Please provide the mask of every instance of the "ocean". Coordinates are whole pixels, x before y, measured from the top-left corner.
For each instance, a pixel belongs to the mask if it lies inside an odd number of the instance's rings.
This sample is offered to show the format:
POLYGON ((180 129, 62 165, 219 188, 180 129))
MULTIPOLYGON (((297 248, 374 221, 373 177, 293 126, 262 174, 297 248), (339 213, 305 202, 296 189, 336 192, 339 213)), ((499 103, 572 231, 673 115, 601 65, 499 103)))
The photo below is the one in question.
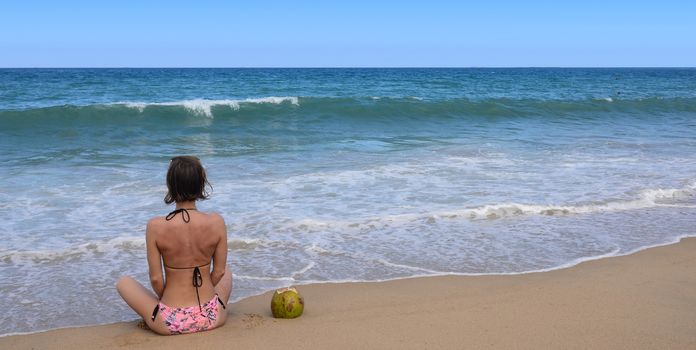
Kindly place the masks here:
POLYGON ((113 284, 120 275, 131 275, 149 287, 144 242, 144 228, 149 217, 165 215, 173 208, 164 204, 166 168, 172 155, 196 155, 203 161, 213 188, 212 197, 198 205, 201 210, 218 212, 225 218, 229 235, 229 262, 234 274, 233 301, 283 286, 322 282, 373 281, 433 275, 519 274, 567 267, 586 260, 621 255, 696 235, 696 69, 499 69, 374 69, 0 69, 0 303, 5 310, 0 317, 0 335, 137 319, 137 315, 119 298, 113 284))

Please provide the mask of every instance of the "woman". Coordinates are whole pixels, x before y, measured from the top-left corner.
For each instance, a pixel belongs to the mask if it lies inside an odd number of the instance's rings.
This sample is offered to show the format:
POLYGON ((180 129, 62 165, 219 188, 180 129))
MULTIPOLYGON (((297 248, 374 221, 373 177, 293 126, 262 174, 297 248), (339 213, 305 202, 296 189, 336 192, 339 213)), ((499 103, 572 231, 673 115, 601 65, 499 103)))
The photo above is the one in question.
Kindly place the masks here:
POLYGON ((226 227, 223 219, 219 214, 199 212, 196 207, 196 201, 208 198, 205 188, 208 184, 205 172, 198 158, 190 156, 178 156, 171 160, 167 174, 168 193, 165 197, 165 204, 176 203, 176 208, 165 217, 155 217, 148 222, 146 232, 146 245, 150 279, 154 294, 130 277, 121 277, 116 284, 118 292, 130 307, 143 318, 149 328, 162 335, 198 332, 212 329, 224 325, 227 315, 225 308, 232 289, 232 275, 226 264, 228 245, 226 227))

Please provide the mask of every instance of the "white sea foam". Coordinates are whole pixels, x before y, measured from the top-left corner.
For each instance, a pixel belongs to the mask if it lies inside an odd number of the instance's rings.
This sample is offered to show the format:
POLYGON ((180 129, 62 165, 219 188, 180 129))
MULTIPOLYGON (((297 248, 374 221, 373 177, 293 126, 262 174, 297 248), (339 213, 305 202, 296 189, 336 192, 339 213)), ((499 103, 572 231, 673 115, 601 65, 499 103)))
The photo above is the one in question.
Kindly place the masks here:
POLYGON ((637 199, 600 202, 584 205, 531 205, 515 203, 487 205, 450 212, 445 212, 434 214, 435 217, 451 218, 460 217, 466 217, 472 219, 494 219, 511 216, 528 215, 557 215, 582 214, 611 211, 622 211, 664 206, 678 207, 691 205, 689 204, 664 203, 665 201, 685 199, 696 195, 696 183, 692 183, 682 188, 662 189, 650 189, 641 191, 637 199))
POLYGON ((27 250, 9 250, 0 252, 0 261, 16 263, 31 262, 37 263, 46 262, 54 262, 66 259, 116 251, 131 250, 140 250, 144 249, 145 242, 144 237, 118 237, 111 240, 88 242, 61 249, 27 250))
POLYGON ((295 281, 295 279, 291 277, 264 277, 256 276, 242 275, 236 274, 233 278, 247 280, 269 281, 274 281, 272 282, 281 281, 295 281))
POLYGON ((235 250, 248 250, 255 249, 261 247, 269 247, 278 246, 282 244, 282 242, 268 240, 256 238, 242 237, 237 238, 228 240, 228 248, 235 250))
POLYGON ((388 261, 384 259, 377 259, 378 262, 384 265, 401 269, 404 269, 412 271, 419 271, 424 272, 427 274, 437 275, 440 274, 446 274, 450 272, 447 272, 437 271, 420 267, 401 264, 393 263, 388 261))
MULTIPOLYGON (((275 221, 267 231, 286 230, 290 232, 313 232, 371 230, 378 230, 388 227, 395 229, 420 225, 431 225, 443 220, 492 220, 515 217, 580 215, 593 213, 627 211, 657 207, 694 208, 693 198, 696 194, 696 181, 689 184, 680 188, 664 188, 648 189, 638 192, 634 192, 633 199, 599 201, 587 204, 549 204, 499 203, 449 210, 413 211, 399 214, 387 214, 376 216, 355 216, 342 219, 320 218, 308 216, 295 220, 275 221)), ((82 258, 115 252, 136 252, 144 249, 145 242, 143 236, 133 237, 128 236, 104 240, 94 240, 60 248, 35 250, 27 249, 15 249, 0 251, 0 262, 13 263, 45 263, 58 262, 67 259, 82 258)), ((283 247, 288 248, 292 243, 261 237, 236 237, 228 242, 230 249, 241 251, 283 247)), ((320 255, 335 255, 335 252, 329 251, 315 244, 304 250, 308 253, 320 255)), ((255 231, 244 226, 247 222, 240 222, 234 231, 247 230, 251 233, 255 231)), ((295 245, 292 249, 301 249, 295 245)))
POLYGON ((314 261, 310 261, 306 266, 299 270, 293 273, 292 272, 292 277, 294 280, 296 276, 299 275, 306 273, 308 271, 313 268, 316 264, 314 261))
POLYGON ((305 248, 305 252, 309 253, 311 255, 328 255, 341 254, 341 252, 335 252, 324 248, 320 246, 316 243, 312 243, 310 246, 305 248))
POLYGON ((241 105, 246 104, 276 104, 289 103, 293 105, 299 105, 299 101, 298 97, 285 96, 281 97, 272 96, 270 97, 257 98, 237 99, 209 100, 205 99, 197 99, 167 102, 125 102, 115 103, 118 105, 123 105, 127 107, 136 109, 142 113, 148 106, 180 106, 197 115, 209 117, 213 117, 212 107, 217 106, 226 106, 234 110, 239 110, 241 105))
MULTIPOLYGON (((25 250, 12 250, 0 251, 0 262, 13 263, 25 263, 29 262, 38 263, 52 263, 73 258, 82 258, 90 255, 115 253, 127 251, 134 252, 140 252, 145 250, 145 241, 144 237, 119 237, 110 240, 96 241, 88 242, 61 249, 25 250)), ((268 247, 279 246, 282 242, 251 238, 239 238, 228 240, 228 245, 230 249, 237 250, 251 250, 263 247, 268 247)))
POLYGON ((587 214, 591 213, 625 211, 651 208, 656 207, 679 207, 688 208, 693 207, 693 203, 673 203, 672 201, 682 201, 696 195, 696 182, 682 188, 660 189, 649 189, 639 192, 636 199, 628 200, 611 200, 582 205, 570 205, 506 203, 493 204, 447 211, 435 211, 431 212, 398 214, 347 220, 326 220, 306 218, 298 221, 290 222, 283 225, 287 229, 312 230, 325 230, 331 228, 344 229, 374 227, 384 225, 398 225, 412 222, 423 221, 427 223, 439 220, 454 220, 458 219, 479 220, 492 220, 511 217, 536 215, 543 216, 553 216, 587 214))
POLYGON ((641 192, 641 196, 644 200, 648 201, 657 202, 663 200, 676 200, 685 199, 694 196, 696 193, 696 183, 693 183, 682 188, 672 189, 655 189, 645 190, 641 192))
POLYGON ((450 218, 465 217, 471 219, 496 219, 505 217, 525 215, 544 215, 551 216, 556 215, 585 214, 598 212, 623 211, 663 206, 681 206, 678 204, 668 203, 664 201, 686 199, 696 194, 696 187, 693 183, 683 188, 669 189, 652 189, 641 191, 638 199, 610 201, 584 205, 531 205, 515 203, 510 203, 490 205, 434 214, 434 218, 450 218))

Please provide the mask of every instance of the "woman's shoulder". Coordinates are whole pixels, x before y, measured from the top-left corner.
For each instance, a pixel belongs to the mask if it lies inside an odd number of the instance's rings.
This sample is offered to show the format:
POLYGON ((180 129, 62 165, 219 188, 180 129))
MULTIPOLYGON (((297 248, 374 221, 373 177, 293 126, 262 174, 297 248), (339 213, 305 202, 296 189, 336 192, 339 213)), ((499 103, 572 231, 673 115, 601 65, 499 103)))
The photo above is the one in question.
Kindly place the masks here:
POLYGON ((147 229, 150 230, 155 230, 161 227, 166 221, 165 217, 163 216, 158 216, 152 218, 148 220, 147 225, 147 229))
POLYGON ((215 212, 199 212, 203 214, 205 223, 203 224, 209 231, 221 234, 226 234, 226 225, 224 220, 222 216, 215 212))
POLYGON ((206 219, 209 220, 210 223, 214 225, 217 224, 223 224, 224 226, 224 219, 219 213, 215 212, 200 212, 205 215, 206 219))

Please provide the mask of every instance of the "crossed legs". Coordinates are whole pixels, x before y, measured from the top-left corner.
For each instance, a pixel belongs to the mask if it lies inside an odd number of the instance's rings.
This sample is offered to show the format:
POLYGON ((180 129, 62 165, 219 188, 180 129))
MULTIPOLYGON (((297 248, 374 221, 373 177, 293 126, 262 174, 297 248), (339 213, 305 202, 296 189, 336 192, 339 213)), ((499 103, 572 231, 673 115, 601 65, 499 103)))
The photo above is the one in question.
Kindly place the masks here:
MULTIPOLYGON (((158 314, 155 320, 151 320, 152 311, 159 302, 157 296, 133 278, 127 276, 123 276, 118 279, 116 286, 117 291, 124 300, 145 322, 150 329, 159 334, 166 335, 170 334, 166 326, 158 314)), ((232 289, 232 271, 226 266, 225 274, 215 287, 215 291, 223 302, 227 305, 232 289)), ((220 326, 225 323, 227 314, 223 309, 218 318, 216 327, 220 326)))

